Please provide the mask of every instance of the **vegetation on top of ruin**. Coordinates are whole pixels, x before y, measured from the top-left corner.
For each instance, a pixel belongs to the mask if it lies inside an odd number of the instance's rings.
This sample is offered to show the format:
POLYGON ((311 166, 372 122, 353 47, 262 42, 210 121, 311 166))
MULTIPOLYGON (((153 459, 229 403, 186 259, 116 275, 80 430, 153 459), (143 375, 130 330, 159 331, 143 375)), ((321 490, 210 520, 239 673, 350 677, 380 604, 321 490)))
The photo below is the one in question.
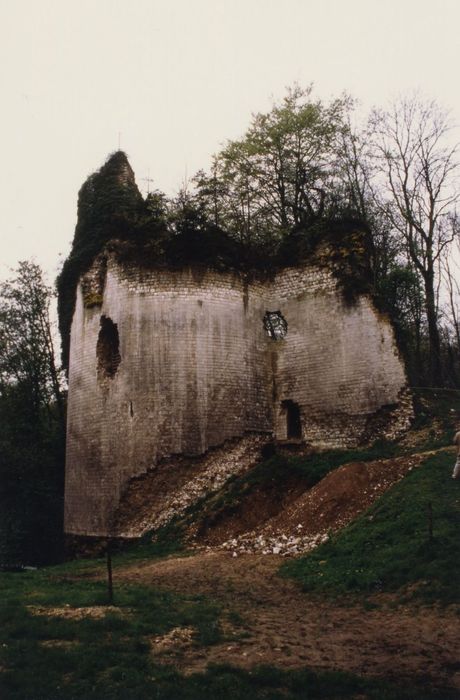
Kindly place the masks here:
POLYGON ((136 226, 144 201, 135 183, 134 174, 123 151, 117 151, 109 157, 104 165, 96 172, 89 176, 79 191, 78 202, 78 217, 71 252, 64 264, 57 281, 59 321, 63 348, 63 357, 68 357, 70 325, 74 310, 75 292, 80 276, 88 269, 96 256, 110 239, 114 237, 127 238, 136 226))
POLYGON ((172 268, 195 265, 247 274, 270 274, 281 267, 315 259, 332 265, 348 302, 361 292, 371 292, 379 307, 393 319, 412 386, 460 386, 460 288, 456 274, 455 250, 460 250, 458 168, 457 146, 453 143, 449 115, 436 104, 415 94, 396 100, 387 110, 375 109, 360 128, 352 123, 353 100, 345 94, 326 103, 314 97, 311 85, 304 89, 295 85, 266 113, 255 114, 244 136, 226 143, 214 157, 208 172, 200 171, 172 199, 155 189, 142 198, 124 152, 115 152, 98 172, 90 176, 80 191, 74 245, 58 279, 60 323, 65 363, 68 355, 69 332, 78 280, 106 245, 121 262, 172 268))
POLYGON ((331 266, 343 287, 347 300, 351 300, 362 291, 370 291, 372 242, 368 226, 360 219, 329 212, 299 224, 276 238, 264 236, 245 239, 211 221, 201 205, 192 197, 183 192, 175 201, 167 203, 166 198, 158 192, 150 193, 144 201, 136 185, 133 174, 125 154, 119 151, 110 156, 102 168, 87 179, 79 192, 78 217, 72 249, 57 280, 59 318, 65 365, 68 357, 70 326, 74 309, 76 288, 81 275, 87 271, 99 253, 112 254, 120 264, 152 268, 175 269, 195 266, 253 276, 268 276, 282 268, 311 262, 331 266))

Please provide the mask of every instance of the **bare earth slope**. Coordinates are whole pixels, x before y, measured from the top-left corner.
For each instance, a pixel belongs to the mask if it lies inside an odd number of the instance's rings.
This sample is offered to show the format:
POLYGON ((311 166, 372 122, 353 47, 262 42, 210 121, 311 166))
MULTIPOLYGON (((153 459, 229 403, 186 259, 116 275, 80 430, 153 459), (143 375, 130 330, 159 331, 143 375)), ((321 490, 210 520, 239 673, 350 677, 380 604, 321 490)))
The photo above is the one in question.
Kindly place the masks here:
MULTIPOLYGON (((257 527, 253 525, 242 533, 240 528, 245 514, 240 511, 235 514, 231 508, 227 516, 222 515, 214 527, 198 528, 197 542, 205 545, 218 546, 237 552, 255 552, 294 555, 307 552, 324 540, 330 532, 334 532, 348 524, 371 505, 381 495, 431 454, 426 452, 370 462, 355 462, 346 464, 331 472, 313 488, 297 493, 293 489, 291 497, 283 502, 283 506, 273 517, 265 518, 269 510, 266 497, 261 500, 257 491, 247 498, 243 508, 251 513, 251 523, 259 521, 257 527), (233 534, 236 526, 238 535, 233 534)), ((278 498, 275 492, 271 499, 278 498)))

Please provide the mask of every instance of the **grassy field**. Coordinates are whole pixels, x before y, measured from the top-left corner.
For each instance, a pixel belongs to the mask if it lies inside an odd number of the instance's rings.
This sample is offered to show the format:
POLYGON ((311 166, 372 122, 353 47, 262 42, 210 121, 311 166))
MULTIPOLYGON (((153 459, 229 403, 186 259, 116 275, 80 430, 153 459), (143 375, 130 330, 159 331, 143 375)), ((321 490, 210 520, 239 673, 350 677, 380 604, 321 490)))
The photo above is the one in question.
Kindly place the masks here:
POLYGON ((431 700, 450 696, 418 688, 402 689, 380 680, 365 679, 339 672, 316 673, 307 669, 290 672, 272 668, 259 668, 249 672, 227 667, 211 667, 206 673, 183 676, 174 667, 160 664, 151 655, 150 639, 177 627, 193 627, 196 631, 195 644, 204 648, 222 639, 221 623, 223 613, 211 601, 195 596, 183 597, 141 586, 124 584, 116 586, 116 606, 108 608, 105 615, 97 618, 57 616, 62 610, 76 614, 87 606, 101 606, 103 611, 107 601, 105 583, 86 578, 104 566, 99 562, 81 562, 77 565, 54 567, 41 571, 0 575, 1 593, 0 618, 0 697, 4 700, 140 700, 153 697, 162 700, 247 699, 366 698, 370 700, 431 700))

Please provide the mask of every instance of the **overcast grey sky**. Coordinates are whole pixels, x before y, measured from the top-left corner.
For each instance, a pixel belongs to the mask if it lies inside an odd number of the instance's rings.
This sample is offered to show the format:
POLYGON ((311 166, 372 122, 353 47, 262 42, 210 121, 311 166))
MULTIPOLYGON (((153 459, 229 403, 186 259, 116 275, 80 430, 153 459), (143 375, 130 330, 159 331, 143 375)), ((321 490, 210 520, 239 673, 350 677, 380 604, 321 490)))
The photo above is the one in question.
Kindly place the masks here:
POLYGON ((253 112, 268 110, 272 100, 283 97, 286 85, 315 83, 315 94, 326 100, 345 90, 361 100, 365 108, 383 104, 399 92, 418 88, 452 110, 453 119, 460 122, 460 93, 458 89, 460 0, 281 0, 19 0, 0 0, 0 62, 2 162, 0 172, 1 277, 19 260, 34 257, 54 278, 60 253, 68 254, 75 224, 77 193, 81 184, 118 146, 118 133, 141 186, 149 171, 155 186, 173 195, 186 175, 209 165, 211 156, 226 139, 242 135, 253 112))

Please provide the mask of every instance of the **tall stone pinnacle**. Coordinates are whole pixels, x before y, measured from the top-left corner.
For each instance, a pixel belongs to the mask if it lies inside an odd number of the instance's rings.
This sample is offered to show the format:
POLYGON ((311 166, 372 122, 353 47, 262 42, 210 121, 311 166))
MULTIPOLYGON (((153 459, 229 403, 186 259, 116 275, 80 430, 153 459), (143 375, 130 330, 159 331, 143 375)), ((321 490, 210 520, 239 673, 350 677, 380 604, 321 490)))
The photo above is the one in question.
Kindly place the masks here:
POLYGON ((103 167, 107 174, 115 175, 120 185, 128 186, 129 185, 136 185, 134 172, 124 151, 118 150, 110 156, 103 167))

